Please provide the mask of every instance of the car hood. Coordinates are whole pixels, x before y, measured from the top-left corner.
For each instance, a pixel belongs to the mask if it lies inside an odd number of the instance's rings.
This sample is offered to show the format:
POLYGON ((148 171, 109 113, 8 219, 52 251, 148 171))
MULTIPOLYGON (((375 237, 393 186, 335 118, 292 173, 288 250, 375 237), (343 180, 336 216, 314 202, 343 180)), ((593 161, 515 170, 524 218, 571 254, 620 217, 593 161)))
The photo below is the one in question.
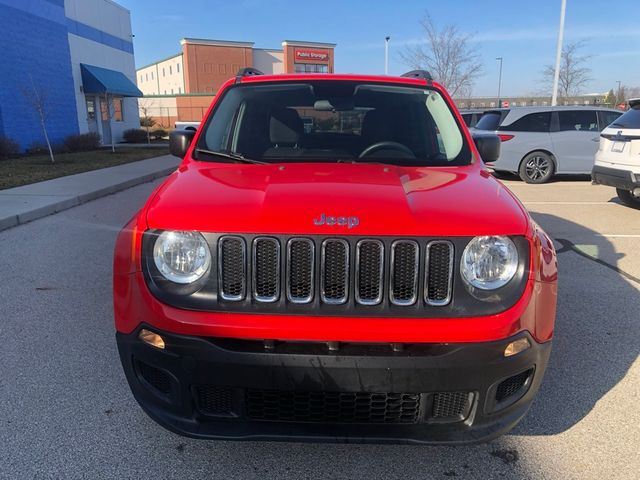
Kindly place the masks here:
POLYGON ((457 167, 401 167, 376 164, 341 164, 329 163, 262 165, 193 163, 182 167, 169 177, 147 204, 147 222, 150 229, 178 229, 225 233, 426 236, 470 236, 490 234, 518 235, 525 234, 528 228, 528 217, 521 205, 503 185, 477 166, 457 167))

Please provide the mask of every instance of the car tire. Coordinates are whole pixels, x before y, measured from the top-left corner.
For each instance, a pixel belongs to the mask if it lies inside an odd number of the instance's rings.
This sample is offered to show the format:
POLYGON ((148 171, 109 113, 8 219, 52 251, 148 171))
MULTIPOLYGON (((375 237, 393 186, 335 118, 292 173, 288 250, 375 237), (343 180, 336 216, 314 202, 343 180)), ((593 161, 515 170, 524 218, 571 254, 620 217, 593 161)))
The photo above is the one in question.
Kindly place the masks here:
POLYGON ((520 165, 518 173, 520 177, 524 182, 532 184, 540 184, 548 182, 554 174, 555 166, 553 159, 547 153, 540 151, 535 151, 524 157, 520 165))
POLYGON ((640 197, 634 195, 631 191, 623 189, 617 188, 617 194, 622 203, 628 206, 636 209, 640 209, 640 197))

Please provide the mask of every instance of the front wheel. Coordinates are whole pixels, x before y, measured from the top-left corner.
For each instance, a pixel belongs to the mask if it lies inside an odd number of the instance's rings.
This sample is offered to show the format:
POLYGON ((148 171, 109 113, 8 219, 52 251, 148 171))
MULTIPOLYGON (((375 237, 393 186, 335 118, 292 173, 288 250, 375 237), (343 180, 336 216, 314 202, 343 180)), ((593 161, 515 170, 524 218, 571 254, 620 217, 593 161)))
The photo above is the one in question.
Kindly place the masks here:
POLYGON ((640 209, 640 196, 634 195, 634 193, 628 190, 617 188, 617 194, 620 200, 626 205, 633 208, 640 209))
POLYGON ((554 173, 554 164, 552 158, 547 154, 543 152, 532 152, 525 157, 520 164, 519 175, 524 182, 532 184, 540 184, 548 182, 554 173))

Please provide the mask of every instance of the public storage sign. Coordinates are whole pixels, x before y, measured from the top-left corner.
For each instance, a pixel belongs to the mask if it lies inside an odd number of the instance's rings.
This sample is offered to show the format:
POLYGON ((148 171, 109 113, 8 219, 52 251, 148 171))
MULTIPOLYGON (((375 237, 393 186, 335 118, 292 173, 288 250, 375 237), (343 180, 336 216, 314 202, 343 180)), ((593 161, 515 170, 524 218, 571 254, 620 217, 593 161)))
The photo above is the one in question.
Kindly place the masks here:
POLYGON ((295 49, 294 55, 296 61, 328 61, 329 57, 329 52, 325 50, 311 49, 295 49))

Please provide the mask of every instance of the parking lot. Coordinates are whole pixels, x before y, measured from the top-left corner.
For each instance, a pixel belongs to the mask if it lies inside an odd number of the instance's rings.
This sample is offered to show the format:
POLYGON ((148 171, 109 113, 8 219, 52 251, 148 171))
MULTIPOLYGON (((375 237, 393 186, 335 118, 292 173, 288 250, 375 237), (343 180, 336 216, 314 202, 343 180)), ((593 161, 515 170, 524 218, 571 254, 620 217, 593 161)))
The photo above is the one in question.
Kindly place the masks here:
POLYGON ((509 434, 489 444, 461 447, 196 441, 178 436, 159 427, 140 410, 129 390, 116 352, 111 303, 111 263, 115 235, 149 194, 156 183, 145 184, 0 233, 0 270, 4 276, 0 293, 0 331, 3 343, 0 353, 0 478, 382 478, 424 479, 429 478, 636 478, 640 469, 640 410, 640 364, 638 360, 640 327, 640 211, 620 205, 612 188, 591 185, 585 178, 569 178, 543 185, 528 185, 516 180, 504 180, 554 239, 559 252, 559 306, 552 357, 542 389, 525 420, 509 434))

